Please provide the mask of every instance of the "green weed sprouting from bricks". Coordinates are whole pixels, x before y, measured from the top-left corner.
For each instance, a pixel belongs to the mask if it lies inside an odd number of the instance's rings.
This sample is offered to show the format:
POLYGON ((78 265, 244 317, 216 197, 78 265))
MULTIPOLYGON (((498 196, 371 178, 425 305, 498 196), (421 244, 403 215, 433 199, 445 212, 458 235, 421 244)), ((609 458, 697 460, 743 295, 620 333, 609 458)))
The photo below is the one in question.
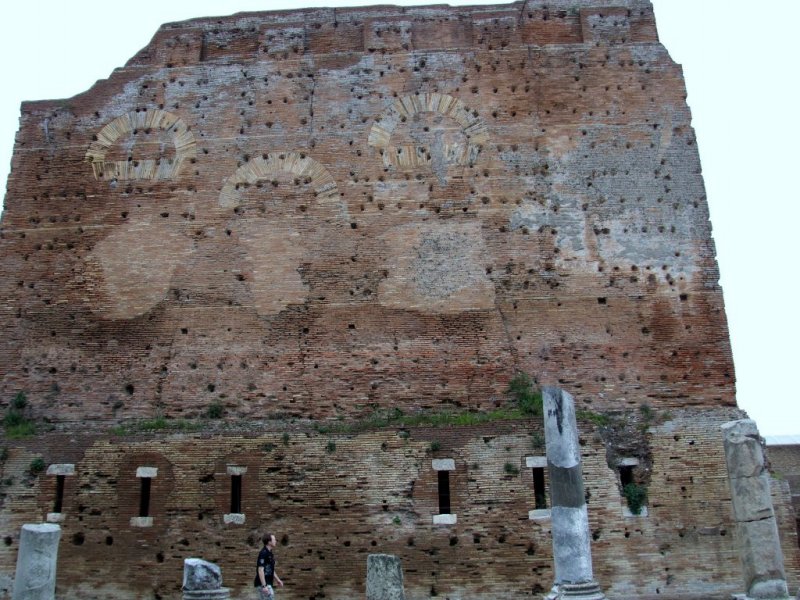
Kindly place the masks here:
POLYGON ((136 433, 159 432, 191 432, 201 430, 204 424, 180 419, 168 419, 160 415, 152 419, 147 419, 134 421, 116 426, 111 429, 112 435, 127 435, 136 433))
POLYGON ((519 473, 519 468, 515 465, 510 462, 506 462, 504 466, 504 472, 509 475, 518 475, 519 473))
POLYGON ((507 392, 514 400, 520 412, 525 415, 534 416, 538 416, 543 414, 543 400, 541 392, 527 374, 522 372, 518 372, 509 383, 507 392))
POLYGON ((314 430, 323 435, 332 433, 343 434, 354 434, 366 431, 393 428, 401 428, 398 434, 402 438, 407 439, 411 435, 403 428, 416 427, 455 427, 470 426, 500 421, 524 419, 529 415, 518 408, 508 408, 504 407, 489 411, 473 411, 421 412, 413 414, 404 414, 401 409, 379 410, 359 421, 336 423, 318 423, 314 425, 314 430))
POLYGON ((609 425, 611 422, 611 417, 602 413, 598 413, 588 410, 576 410, 576 419, 579 421, 587 421, 593 423, 598 426, 603 427, 609 425))
POLYGON ((41 473, 46 469, 46 464, 42 457, 38 457, 32 461, 29 466, 28 471, 32 476, 37 476, 41 473))
POLYGON ((623 489, 623 494, 626 500, 628 508, 633 515, 639 515, 646 503, 647 499, 647 489, 643 486, 633 482, 625 485, 623 489))
POLYGON ((213 401, 208 407, 205 414, 207 418, 212 419, 221 419, 224 413, 224 408, 222 404, 217 401, 213 401))
POLYGON ((26 396, 24 392, 21 391, 16 394, 3 418, 2 424, 5 430, 5 436, 10 439, 28 437, 36 433, 36 426, 35 422, 25 416, 24 411, 28 404, 26 396))
POLYGON ((11 403, 13 408, 20 411, 24 409, 27 405, 27 398, 24 392, 20 391, 15 396, 11 403))

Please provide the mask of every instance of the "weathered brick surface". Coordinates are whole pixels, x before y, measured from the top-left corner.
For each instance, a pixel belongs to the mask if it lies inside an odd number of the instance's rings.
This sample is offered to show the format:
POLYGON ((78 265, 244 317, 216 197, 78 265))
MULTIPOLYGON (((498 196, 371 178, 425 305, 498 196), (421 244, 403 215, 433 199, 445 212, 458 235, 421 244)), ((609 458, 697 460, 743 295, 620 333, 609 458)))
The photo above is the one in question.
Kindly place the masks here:
MULTIPOLYGON (((541 424, 517 422, 464 428, 412 428, 407 439, 396 430, 350 435, 318 433, 289 428, 288 439, 279 431, 230 435, 202 434, 132 438, 103 436, 83 439, 57 434, 22 443, 12 451, 3 473, 15 478, 5 497, 4 529, 12 533, 24 522, 37 521, 52 509, 56 477, 26 478, 23 473, 33 456, 42 453, 49 461, 76 459, 76 476, 67 478, 58 589, 68 598, 144 597, 154 590, 163 597, 177 594, 183 558, 199 555, 222 565, 225 583, 244 599, 252 582, 254 559, 263 530, 275 530, 281 540, 279 571, 288 584, 287 597, 357 597, 363 590, 367 554, 380 550, 401 556, 410 598, 425 598, 435 590, 440 596, 488 599, 525 597, 552 584, 552 556, 549 522, 528 521, 528 512, 534 508, 531 471, 525 468, 525 457, 545 453, 531 441, 541 434, 541 424), (433 458, 453 458, 457 469, 450 475, 456 526, 433 527, 432 516, 438 512, 436 472, 430 467, 433 458), (152 529, 129 526, 139 507, 138 465, 159 467, 151 492, 152 529), (230 465, 248 467, 242 480, 244 525, 225 525, 222 519, 230 507, 230 465), (508 472, 506 462, 520 470, 508 472)), ((580 426, 596 576, 612 598, 723 598, 740 589, 739 568, 721 443, 714 428, 737 414, 735 410, 682 410, 649 431, 649 443, 655 451, 647 517, 625 517, 617 473, 607 465, 603 440, 593 425, 580 426)), ((787 491, 778 485, 775 494, 790 579, 798 581, 797 545, 787 491)), ((16 549, 15 535, 0 550, 3 564, 12 564, 16 549)))
POLYGON ((798 531, 800 531, 800 446, 796 445, 770 445, 768 448, 768 459, 770 463, 770 468, 773 473, 788 484, 797 521, 798 531))
MULTIPOLYGON (((606 459, 607 436, 583 424, 597 576, 613 597, 724 597, 739 586, 718 425, 736 416, 733 367, 700 167, 680 68, 658 42, 649 1, 555 1, 500 6, 328 9, 251 14, 167 24, 127 65, 72 100, 24 103, 8 187, 0 241, 1 399, 6 404, 18 390, 27 392, 32 417, 55 423, 55 433, 10 445, 2 520, 9 537, 0 551, 4 573, 11 573, 18 525, 52 510, 54 477, 27 480, 23 471, 37 452, 49 463, 76 463, 76 475, 67 479, 60 591, 67 597, 138 597, 176 593, 182 557, 197 556, 222 563, 226 585, 245 593, 258 532, 267 526, 287 536, 280 553, 293 598, 353 597, 361 593, 367 552, 391 552, 402 556, 413 597, 489 598, 526 596, 551 584, 548 526, 526 519, 532 507, 531 472, 505 473, 532 451, 528 422, 413 432, 408 442, 389 430, 335 438, 335 452, 308 422, 357 419, 379 408, 425 411, 490 409, 505 401, 504 391, 516 370, 570 390, 581 409, 635 413, 645 403, 660 417, 632 446, 649 449, 638 476, 650 485, 650 517, 623 518, 617 477, 606 459), (112 423, 155 416, 196 419, 218 401, 231 428, 175 437, 117 439, 107 434, 112 423), (433 528, 437 481, 426 450, 434 439, 458 461, 452 480, 457 525, 433 528), (137 466, 155 466, 151 529, 130 526, 138 508, 137 466), (231 490, 227 465, 248 466, 243 483, 245 526, 223 524, 231 490), (263 431, 238 427, 264 420, 263 431)), ((797 582, 798 558, 788 491, 775 490, 790 576, 797 582)))

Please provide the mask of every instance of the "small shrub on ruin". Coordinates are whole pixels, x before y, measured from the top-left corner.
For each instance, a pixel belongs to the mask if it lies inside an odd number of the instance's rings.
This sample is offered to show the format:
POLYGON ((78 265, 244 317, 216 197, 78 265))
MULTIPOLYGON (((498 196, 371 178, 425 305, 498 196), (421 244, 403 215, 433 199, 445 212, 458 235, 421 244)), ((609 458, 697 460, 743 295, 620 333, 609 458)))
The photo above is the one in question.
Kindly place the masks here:
POLYGON ((642 509, 645 505, 647 500, 647 491, 645 487, 636 483, 627 483, 623 489, 623 494, 626 500, 628 508, 633 515, 637 515, 641 514, 642 509))
POLYGON ((518 372, 509 383, 508 393, 516 403, 517 407, 524 415, 533 416, 543 415, 543 401, 541 392, 527 374, 522 372, 518 372))
POLYGON ((581 421, 588 421, 600 427, 607 427, 611 422, 611 418, 606 414, 594 412, 590 410, 578 410, 576 413, 576 420, 581 421))
POLYGON ((206 417, 210 419, 220 419, 224 413, 224 409, 223 405, 219 402, 216 401, 211 403, 208 407, 206 411, 206 417))
POLYGON ((36 431, 36 424, 25 416, 24 411, 27 406, 27 399, 25 393, 20 391, 15 396, 10 404, 2 422, 5 432, 5 436, 10 439, 27 437, 33 435, 36 431))
POLYGON ((46 468, 46 464, 44 460, 39 456, 30 463, 28 471, 32 476, 36 476, 43 472, 46 468))
POLYGON ((17 393, 12 401, 12 408, 16 410, 21 411, 27 406, 27 398, 24 392, 21 391, 17 393))

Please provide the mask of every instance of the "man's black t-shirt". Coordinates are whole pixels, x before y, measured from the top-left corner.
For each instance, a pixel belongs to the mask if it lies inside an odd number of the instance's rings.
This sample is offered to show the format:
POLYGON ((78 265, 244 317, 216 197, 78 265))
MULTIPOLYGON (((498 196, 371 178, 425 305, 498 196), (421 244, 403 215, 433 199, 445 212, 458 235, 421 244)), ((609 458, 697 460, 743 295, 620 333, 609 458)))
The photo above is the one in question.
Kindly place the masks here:
POLYGON ((258 555, 256 573, 254 584, 255 587, 261 587, 261 582, 258 573, 258 568, 263 567, 264 569, 265 581, 267 585, 273 585, 274 581, 274 577, 275 559, 273 554, 268 547, 264 546, 258 555))

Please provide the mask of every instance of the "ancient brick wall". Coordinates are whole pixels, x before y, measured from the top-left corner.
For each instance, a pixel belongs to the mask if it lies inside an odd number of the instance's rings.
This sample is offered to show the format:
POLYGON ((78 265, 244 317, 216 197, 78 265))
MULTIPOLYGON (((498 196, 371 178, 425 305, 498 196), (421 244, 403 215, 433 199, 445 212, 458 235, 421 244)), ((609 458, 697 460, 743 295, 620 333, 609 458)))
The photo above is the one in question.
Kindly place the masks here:
POLYGON ((768 445, 768 459, 770 463, 770 469, 773 474, 781 480, 786 482, 790 492, 796 518, 797 528, 800 532, 800 445, 782 444, 768 445))
MULTIPOLYGON (((49 465, 74 464, 74 475, 65 475, 60 590, 64 597, 122 598, 176 594, 182 558, 194 555, 221 562, 226 582, 243 595, 252 578, 251 556, 264 527, 279 531, 288 598, 356 597, 361 589, 367 552, 395 552, 403 557, 411 597, 492 598, 529 596, 552 584, 548 521, 531 519, 533 475, 526 466, 541 424, 528 420, 490 422, 474 427, 417 428, 402 436, 394 426, 343 434, 321 434, 389 408, 420 415, 493 409, 508 404, 507 385, 517 371, 569 390, 587 416, 582 428, 598 580, 617 597, 723 598, 740 588, 718 425, 737 416, 732 360, 700 166, 680 69, 657 40, 652 5, 641 0, 530 1, 499 6, 329 9, 247 14, 163 25, 146 48, 92 89, 69 100, 24 103, 0 232, 0 322, 0 406, 22 390, 41 433, 30 440, 7 440, 1 519, 8 534, 0 551, 3 577, 11 577, 19 525, 53 512, 59 474, 25 474, 37 454, 49 465), (631 457, 651 496, 647 517, 625 517, 616 460, 631 457), (454 458, 450 480, 457 523, 433 526, 439 491, 433 458, 454 458), (111 427, 157 417, 193 425, 189 434, 114 436, 111 427), (241 478, 241 514, 232 509, 232 477, 241 478), (150 503, 142 512, 143 479, 148 479, 150 503), (611 415, 613 425, 592 426, 599 415, 611 415)), ((798 581, 797 539, 787 489, 774 490, 791 579, 798 581)))
POLYGON ((66 101, 25 103, 3 218, 3 400, 22 388, 34 399, 35 413, 59 421, 123 419, 151 415, 196 416, 217 400, 238 418, 272 415, 325 418, 363 413, 370 405, 485 408, 500 396, 515 369, 580 390, 579 398, 601 408, 646 396, 663 406, 734 404, 733 370, 701 175, 680 69, 656 40, 651 5, 634 1, 622 9, 593 6, 546 10, 537 4, 467 9, 372 9, 287 12, 165 25, 146 49, 92 90, 66 101))
MULTIPOLYGON (((179 591, 183 558, 200 556, 221 564, 225 582, 240 599, 248 596, 260 535, 269 528, 279 539, 279 573, 287 584, 287 598, 351 598, 363 594, 367 553, 382 551, 402 557, 409 597, 520 598, 549 589, 553 577, 549 518, 528 518, 534 507, 532 471, 525 466, 527 457, 543 455, 541 423, 516 421, 468 427, 390 429, 358 434, 324 434, 296 429, 235 435, 108 436, 70 440, 62 434, 20 444, 5 463, 4 476, 14 480, 6 490, 3 530, 13 532, 24 522, 37 521, 53 510, 54 475, 27 476, 24 472, 32 457, 44 454, 49 464, 76 455, 75 475, 67 478, 62 518, 63 538, 58 577, 59 598, 174 597, 179 591), (450 480, 455 525, 435 526, 432 519, 439 511, 435 459, 452 459, 455 467, 450 480), (151 491, 151 524, 143 527, 131 520, 138 516, 140 488, 137 468, 157 467, 151 491), (242 522, 225 522, 230 509, 230 467, 242 467, 242 522)), ((718 409, 673 413, 649 429, 646 437, 655 454, 646 515, 633 516, 626 512, 617 472, 609 467, 601 427, 580 425, 596 577, 612 598, 727 598, 741 586, 724 457, 715 427, 737 415, 735 411, 718 409)), ((800 563, 787 493, 778 486, 775 493, 790 581, 797 585, 800 563)), ((2 564, 13 564, 17 541, 13 535, 0 548, 2 564)))

